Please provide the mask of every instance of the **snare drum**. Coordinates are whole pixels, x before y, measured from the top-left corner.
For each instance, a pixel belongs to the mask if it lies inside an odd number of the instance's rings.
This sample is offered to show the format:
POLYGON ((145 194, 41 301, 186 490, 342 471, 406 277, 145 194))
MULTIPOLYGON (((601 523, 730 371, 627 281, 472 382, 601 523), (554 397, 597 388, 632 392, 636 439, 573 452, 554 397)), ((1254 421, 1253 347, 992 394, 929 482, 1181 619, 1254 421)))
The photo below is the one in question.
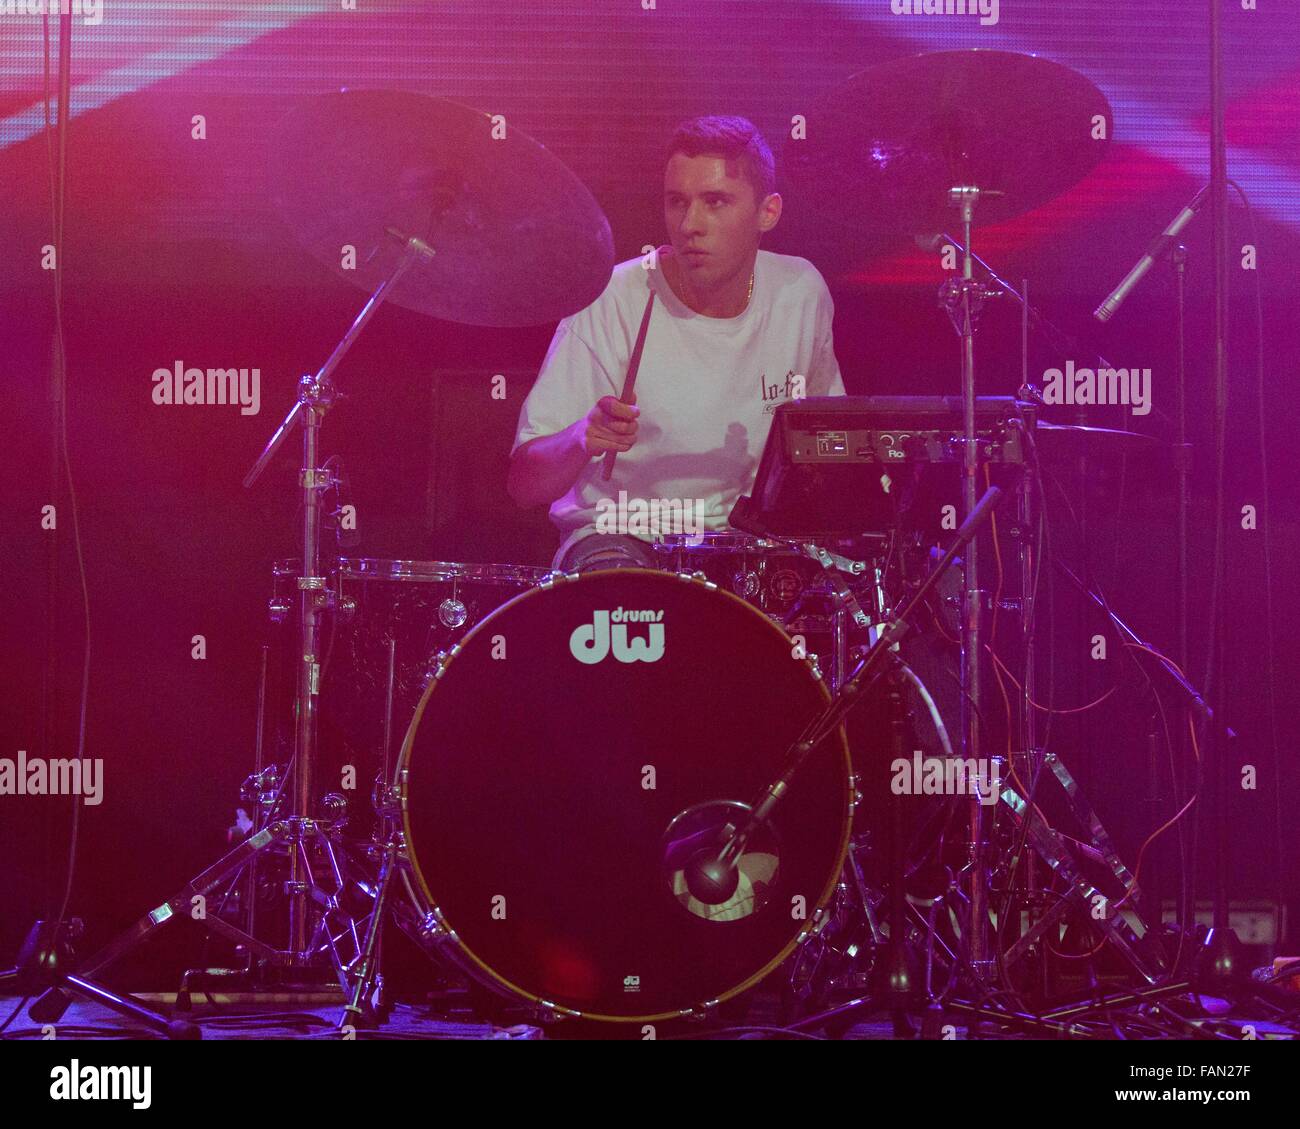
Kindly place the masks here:
POLYGON ((701 573, 719 587, 732 592, 778 620, 790 615, 805 594, 822 590, 820 565, 784 543, 761 539, 739 533, 718 532, 695 535, 667 535, 656 541, 653 546, 664 567, 680 573, 701 573))
POLYGON ((691 895, 684 874, 780 775, 789 747, 829 699, 828 690, 780 626, 740 599, 698 578, 642 568, 554 576, 489 614, 449 651, 419 703, 403 744, 397 778, 410 861, 448 954, 485 985, 559 1013, 615 1022, 654 1021, 696 1013, 742 992, 773 971, 810 931, 836 888, 848 841, 854 790, 847 745, 838 731, 811 757, 739 860, 740 885, 726 902, 708 905, 691 895))
MULTIPOLYGON (((720 588, 733 592, 779 622, 784 629, 803 643, 811 658, 835 689, 848 672, 850 645, 867 642, 866 632, 854 628, 843 593, 851 592, 868 616, 877 615, 883 609, 873 584, 876 574, 863 561, 858 572, 837 572, 833 580, 819 562, 786 541, 760 539, 741 533, 722 532, 692 536, 674 535, 661 537, 653 546, 664 567, 680 574, 700 574, 720 588)), ((862 549, 861 543, 851 542, 851 548, 862 549)), ((843 544, 834 546, 842 554, 843 544)))

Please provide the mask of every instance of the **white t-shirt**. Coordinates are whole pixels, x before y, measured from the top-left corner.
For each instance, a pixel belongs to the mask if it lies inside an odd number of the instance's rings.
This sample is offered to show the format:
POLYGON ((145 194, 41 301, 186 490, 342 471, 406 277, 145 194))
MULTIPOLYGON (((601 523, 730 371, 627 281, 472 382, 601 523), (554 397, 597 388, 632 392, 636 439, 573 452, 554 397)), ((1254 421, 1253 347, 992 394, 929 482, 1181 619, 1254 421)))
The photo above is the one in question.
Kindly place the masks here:
POLYGON ((564 537, 555 561, 576 540, 598 530, 612 532, 607 521, 623 494, 623 514, 651 503, 649 535, 681 529, 653 528, 654 514, 686 512, 694 530, 723 531, 736 498, 750 489, 777 404, 800 395, 810 396, 845 395, 832 341, 833 302, 825 280, 809 260, 759 250, 755 266, 753 296, 746 310, 734 318, 713 318, 696 313, 679 300, 658 269, 649 269, 644 258, 618 264, 605 290, 593 304, 559 324, 537 380, 522 406, 513 450, 529 440, 559 432, 587 414, 602 396, 620 394, 651 286, 656 296, 635 386, 640 423, 634 447, 618 455, 610 481, 601 480, 603 458, 592 458, 568 493, 552 504, 549 515, 564 537))

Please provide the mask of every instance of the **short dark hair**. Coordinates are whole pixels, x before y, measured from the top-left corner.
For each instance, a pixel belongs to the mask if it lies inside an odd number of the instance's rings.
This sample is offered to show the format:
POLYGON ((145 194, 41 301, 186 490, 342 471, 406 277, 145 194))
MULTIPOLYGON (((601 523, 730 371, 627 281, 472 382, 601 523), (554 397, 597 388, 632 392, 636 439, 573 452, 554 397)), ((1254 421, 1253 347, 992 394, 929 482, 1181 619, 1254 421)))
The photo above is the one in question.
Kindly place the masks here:
POLYGON ((739 161, 743 175, 753 186, 758 203, 776 190, 775 162, 771 150, 759 131, 748 119, 734 116, 703 116, 684 121, 675 130, 665 155, 666 161, 679 151, 689 157, 708 155, 739 161))

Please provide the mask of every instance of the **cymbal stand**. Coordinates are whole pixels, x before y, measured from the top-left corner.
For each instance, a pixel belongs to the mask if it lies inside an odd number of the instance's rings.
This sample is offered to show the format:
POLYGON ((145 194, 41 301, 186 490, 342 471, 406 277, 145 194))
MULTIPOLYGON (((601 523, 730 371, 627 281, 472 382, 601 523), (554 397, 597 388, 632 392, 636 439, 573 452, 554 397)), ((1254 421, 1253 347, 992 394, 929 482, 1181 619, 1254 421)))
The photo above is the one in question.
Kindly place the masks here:
MULTIPOLYGON (((975 209, 983 195, 997 195, 972 186, 956 186, 949 190, 948 203, 959 210, 963 235, 962 273, 959 279, 948 279, 940 289, 940 305, 946 310, 961 341, 961 372, 964 421, 962 472, 962 514, 967 519, 976 507, 979 463, 975 426, 975 328, 985 300, 1000 295, 975 278, 971 236, 975 209)), ((981 744, 978 704, 980 697, 980 661, 983 607, 989 595, 979 588, 977 544, 972 540, 962 557, 963 590, 961 636, 961 751, 965 761, 979 763, 981 744)), ((972 795, 970 802, 970 857, 968 870, 971 917, 970 958, 972 967, 985 981, 992 977, 993 963, 990 957, 988 897, 991 827, 991 810, 972 795)))
MULTIPOLYGON (((317 700, 320 690, 319 623, 330 602, 325 577, 319 575, 320 535, 323 493, 333 484, 333 472, 319 466, 319 432, 325 415, 338 397, 331 376, 393 287, 418 259, 433 257, 433 249, 413 235, 404 239, 404 253, 391 274, 380 283, 319 371, 300 378, 298 399, 242 482, 249 489, 270 463, 292 427, 300 422, 303 430, 302 467, 298 481, 303 494, 301 538, 302 575, 297 580, 300 596, 300 627, 295 701, 294 780, 292 815, 308 822, 313 802, 317 728, 317 700)), ((287 888, 289 895, 289 949, 300 956, 306 956, 309 908, 309 886, 301 859, 293 852, 287 888)), ((395 239, 401 235, 389 229, 395 239)))
POLYGON ((250 488, 268 465, 295 424, 303 426, 302 467, 299 478, 303 499, 299 661, 295 707, 294 786, 289 811, 255 832, 84 961, 41 976, 41 986, 47 989, 28 1011, 39 1022, 54 1022, 69 1006, 68 990, 111 1008, 173 1038, 197 1038, 202 1033, 192 1024, 174 1020, 131 997, 89 978, 178 918, 190 917, 208 929, 246 946, 262 963, 294 972, 328 957, 345 991, 362 949, 358 922, 343 911, 341 900, 347 880, 330 837, 330 824, 311 816, 320 670, 317 654, 320 618, 331 604, 324 577, 318 576, 323 493, 333 482, 332 472, 318 465, 320 423, 338 395, 330 377, 396 283, 414 263, 435 253, 423 240, 389 229, 388 234, 403 244, 403 254, 390 275, 380 283, 319 372, 301 377, 298 399, 243 482, 250 488), (217 916, 195 911, 232 877, 270 851, 289 854, 289 947, 278 950, 217 916), (319 880, 312 869, 313 847, 325 863, 319 880), (356 957, 349 959, 342 946, 349 946, 356 957))

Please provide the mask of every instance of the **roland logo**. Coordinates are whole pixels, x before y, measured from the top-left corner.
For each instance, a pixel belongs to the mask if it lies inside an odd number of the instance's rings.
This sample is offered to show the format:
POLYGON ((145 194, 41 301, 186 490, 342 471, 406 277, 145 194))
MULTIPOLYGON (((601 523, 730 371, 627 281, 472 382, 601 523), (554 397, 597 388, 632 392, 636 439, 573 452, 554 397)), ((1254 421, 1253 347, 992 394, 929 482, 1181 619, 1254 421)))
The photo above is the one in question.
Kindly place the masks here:
POLYGON ((592 624, 583 624, 574 629, 570 638, 570 650, 574 657, 585 664, 594 665, 604 660, 611 652, 616 660, 623 663, 656 662, 663 656, 665 643, 663 619, 663 611, 625 610, 620 607, 613 610, 595 610, 592 624), (649 637, 634 636, 629 637, 629 624, 644 625, 649 637))

